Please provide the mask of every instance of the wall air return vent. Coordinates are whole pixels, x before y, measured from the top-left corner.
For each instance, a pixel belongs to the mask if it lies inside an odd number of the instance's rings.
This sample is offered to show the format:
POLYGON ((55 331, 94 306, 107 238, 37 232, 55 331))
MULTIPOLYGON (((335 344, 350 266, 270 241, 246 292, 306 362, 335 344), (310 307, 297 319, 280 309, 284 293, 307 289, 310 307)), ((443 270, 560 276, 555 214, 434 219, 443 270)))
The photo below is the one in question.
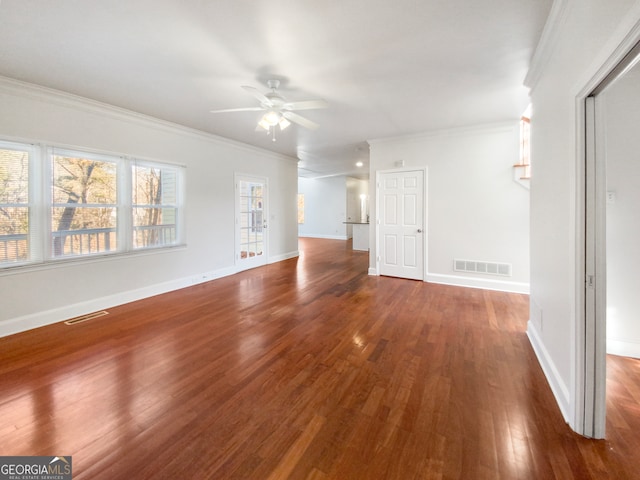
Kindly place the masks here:
POLYGON ((494 262, 478 261, 454 259, 454 271, 466 272, 484 274, 506 276, 512 276, 512 264, 494 262))

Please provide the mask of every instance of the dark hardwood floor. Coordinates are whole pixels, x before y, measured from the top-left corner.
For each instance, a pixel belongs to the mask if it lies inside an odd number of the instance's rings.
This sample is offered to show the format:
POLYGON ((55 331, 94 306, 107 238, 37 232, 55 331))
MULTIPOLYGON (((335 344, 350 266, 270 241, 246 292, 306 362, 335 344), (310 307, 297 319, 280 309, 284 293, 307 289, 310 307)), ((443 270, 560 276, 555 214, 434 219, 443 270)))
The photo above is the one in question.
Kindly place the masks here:
POLYGON ((609 390, 608 441, 592 441, 574 434, 564 422, 526 336, 528 296, 454 287, 367 275, 368 254, 350 250, 344 241, 302 239, 300 257, 149 299, 109 309, 110 315, 72 326, 61 323, 0 339, 0 455, 73 455, 74 479, 269 479, 623 479, 640 477, 640 363, 615 357, 609 361, 609 390))

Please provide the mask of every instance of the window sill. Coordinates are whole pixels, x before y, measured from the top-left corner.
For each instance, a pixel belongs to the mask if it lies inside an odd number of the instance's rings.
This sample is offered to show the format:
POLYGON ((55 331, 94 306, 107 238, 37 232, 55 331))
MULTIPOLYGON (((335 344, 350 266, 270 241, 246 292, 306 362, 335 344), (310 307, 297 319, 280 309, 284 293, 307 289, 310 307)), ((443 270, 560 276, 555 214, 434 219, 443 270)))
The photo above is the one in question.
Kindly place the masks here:
POLYGON ((87 256, 78 256, 38 262, 26 263, 15 265, 8 265, 0 267, 0 277, 7 276, 14 274, 21 274, 47 270, 76 265, 84 265, 96 263, 101 263, 119 259, 168 253, 185 250, 187 249, 187 244, 180 244, 169 246, 159 247, 123 252, 98 254, 87 256))

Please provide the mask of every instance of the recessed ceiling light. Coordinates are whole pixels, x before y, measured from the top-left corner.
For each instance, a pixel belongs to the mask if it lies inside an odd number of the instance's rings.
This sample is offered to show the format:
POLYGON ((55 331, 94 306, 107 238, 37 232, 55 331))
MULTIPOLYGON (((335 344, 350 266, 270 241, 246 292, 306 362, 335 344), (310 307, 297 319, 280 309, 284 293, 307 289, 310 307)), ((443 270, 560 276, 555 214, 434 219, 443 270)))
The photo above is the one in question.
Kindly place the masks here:
POLYGON ((356 164, 357 167, 361 167, 363 166, 363 162, 362 161, 358 161, 356 164))

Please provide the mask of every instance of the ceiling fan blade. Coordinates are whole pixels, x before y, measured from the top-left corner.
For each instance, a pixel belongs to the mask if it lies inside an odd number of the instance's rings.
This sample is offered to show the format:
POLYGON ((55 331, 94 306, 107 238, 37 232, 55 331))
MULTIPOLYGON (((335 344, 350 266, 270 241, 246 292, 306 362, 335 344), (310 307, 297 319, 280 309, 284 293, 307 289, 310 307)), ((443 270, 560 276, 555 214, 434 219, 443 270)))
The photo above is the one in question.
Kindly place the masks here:
POLYGON ((241 86, 241 88, 245 90, 248 93, 253 96, 257 99, 263 104, 265 104, 271 106, 272 102, 265 95, 255 88, 250 86, 241 86))
POLYGON ((227 109, 215 110, 211 110, 210 113, 222 113, 232 112, 253 111, 260 111, 264 109, 261 107, 248 107, 246 108, 237 108, 227 109))
POLYGON ((293 111, 294 110, 304 110, 313 109, 328 108, 328 103, 324 100, 308 100, 310 101, 288 102, 281 107, 285 110, 293 111))
POLYGON ((286 119, 292 122, 311 130, 315 130, 319 128, 318 124, 290 111, 285 111, 281 113, 286 119))

